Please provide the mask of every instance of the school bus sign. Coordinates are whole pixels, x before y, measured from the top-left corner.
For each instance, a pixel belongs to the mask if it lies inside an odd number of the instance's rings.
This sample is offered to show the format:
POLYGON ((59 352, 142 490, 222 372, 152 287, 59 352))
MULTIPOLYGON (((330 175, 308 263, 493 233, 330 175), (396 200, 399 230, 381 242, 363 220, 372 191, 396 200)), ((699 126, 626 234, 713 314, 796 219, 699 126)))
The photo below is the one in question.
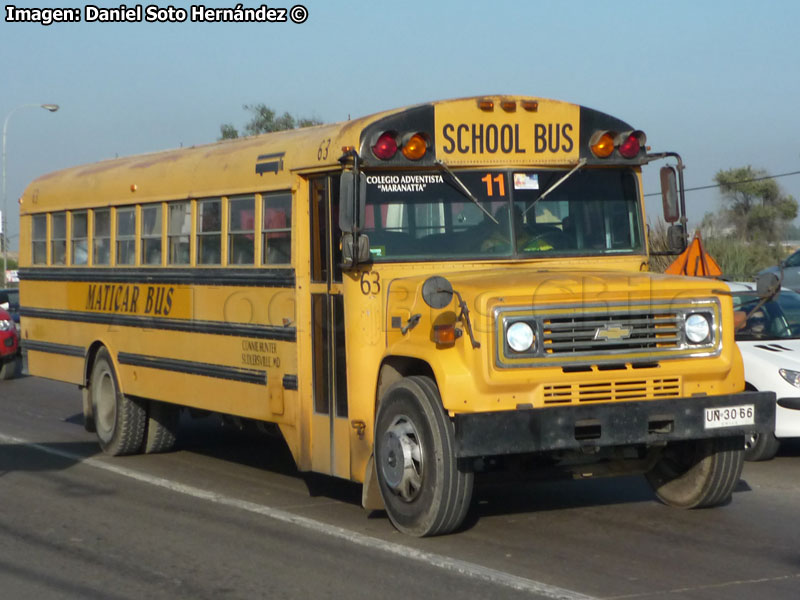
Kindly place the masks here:
POLYGON ((436 143, 436 155, 450 164, 508 164, 519 165, 532 163, 559 164, 576 162, 579 157, 580 107, 562 102, 534 103, 523 105, 514 104, 514 109, 506 112, 504 122, 498 123, 496 112, 484 110, 473 99, 435 105, 436 143))

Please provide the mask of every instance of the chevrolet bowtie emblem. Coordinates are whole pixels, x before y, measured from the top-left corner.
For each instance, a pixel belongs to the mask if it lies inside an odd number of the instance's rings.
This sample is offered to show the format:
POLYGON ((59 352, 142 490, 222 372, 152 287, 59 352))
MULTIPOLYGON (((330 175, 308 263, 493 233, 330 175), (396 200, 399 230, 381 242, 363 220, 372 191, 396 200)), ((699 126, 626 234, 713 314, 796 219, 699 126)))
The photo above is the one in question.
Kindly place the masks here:
POLYGON ((621 326, 620 324, 608 324, 595 330, 594 340, 621 340, 630 337, 632 332, 631 328, 621 326))

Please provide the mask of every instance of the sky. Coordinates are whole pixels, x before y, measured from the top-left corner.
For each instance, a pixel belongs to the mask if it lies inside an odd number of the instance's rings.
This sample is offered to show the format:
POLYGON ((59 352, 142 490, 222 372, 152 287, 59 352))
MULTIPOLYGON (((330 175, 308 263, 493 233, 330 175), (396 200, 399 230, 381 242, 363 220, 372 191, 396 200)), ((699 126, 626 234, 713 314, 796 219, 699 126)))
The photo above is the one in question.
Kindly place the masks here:
MULTIPOLYGON (((0 19, 0 119, 8 119, 6 160, 10 247, 17 248, 18 199, 31 180, 52 170, 122 156, 217 141, 223 122, 242 128, 249 118, 243 104, 263 103, 280 112, 334 122, 431 100, 493 94, 518 94, 569 101, 609 113, 646 132, 652 151, 677 151, 684 158, 686 188, 709 186, 718 170, 750 165, 776 175, 800 170, 800 45, 797 41, 800 5, 796 0, 729 0, 613 1, 497 0, 486 2, 419 0, 302 0, 308 16, 304 23, 239 23, 93 22, 41 24, 9 22, 6 2, 0 19), (53 113, 24 104, 59 103, 60 111, 53 113)), ((718 190, 687 191, 689 229, 698 226, 703 215, 721 209, 718 190)), ((83 18, 88 1, 69 3, 13 3, 20 8, 68 7, 80 9, 83 18)), ((800 200, 800 174, 777 179, 784 192, 800 200)), ((645 193, 658 193, 658 162, 645 171, 645 193)), ((646 199, 650 222, 660 214, 660 196, 646 199)), ((234 8, 237 2, 212 0, 205 7, 234 8)), ((269 7, 291 9, 295 4, 278 0, 269 7)), ((141 4, 166 9, 169 1, 141 4)), ((122 3, 96 3, 92 6, 117 7, 122 3)))

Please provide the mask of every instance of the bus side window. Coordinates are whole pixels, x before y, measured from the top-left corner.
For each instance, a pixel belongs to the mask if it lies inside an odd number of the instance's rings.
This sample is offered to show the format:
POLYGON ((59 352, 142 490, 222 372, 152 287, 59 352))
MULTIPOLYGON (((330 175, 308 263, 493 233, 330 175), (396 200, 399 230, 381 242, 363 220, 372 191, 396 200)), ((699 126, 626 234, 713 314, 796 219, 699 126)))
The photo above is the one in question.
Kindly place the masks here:
POLYGON ((141 262, 145 265, 161 265, 162 259, 161 253, 162 237, 162 208, 160 204, 156 204, 158 205, 142 207, 141 211, 142 223, 142 253, 141 262))
POLYGON ((46 264, 47 260, 47 214, 39 214, 33 216, 32 223, 33 228, 32 235, 32 264, 46 264))
POLYGON ((136 218, 135 209, 131 208, 117 209, 116 213, 117 217, 117 230, 116 243, 117 247, 116 262, 119 265, 133 265, 135 261, 135 224, 136 218))
POLYGON ((66 212, 52 214, 51 257, 52 264, 66 264, 66 212))
POLYGON ((168 264, 175 265, 186 265, 190 263, 191 206, 190 202, 177 202, 168 205, 168 264))
POLYGON ((99 209, 94 211, 93 252, 93 265, 108 265, 110 262, 111 238, 110 219, 110 209, 99 209))
POLYGON ((254 249, 255 243, 254 232, 255 210, 255 196, 250 196, 229 199, 229 255, 228 260, 229 264, 246 265, 254 265, 254 249))
POLYGON ((197 264, 219 265, 221 260, 221 199, 198 201, 197 206, 198 210, 197 233, 197 264))
POLYGON ((263 194, 262 263, 266 265, 282 265, 291 263, 292 198, 290 193, 280 193, 276 194, 263 194))
POLYGON ((72 250, 71 261, 73 265, 86 265, 88 262, 88 215, 87 211, 71 212, 72 221, 71 236, 71 248, 72 250))

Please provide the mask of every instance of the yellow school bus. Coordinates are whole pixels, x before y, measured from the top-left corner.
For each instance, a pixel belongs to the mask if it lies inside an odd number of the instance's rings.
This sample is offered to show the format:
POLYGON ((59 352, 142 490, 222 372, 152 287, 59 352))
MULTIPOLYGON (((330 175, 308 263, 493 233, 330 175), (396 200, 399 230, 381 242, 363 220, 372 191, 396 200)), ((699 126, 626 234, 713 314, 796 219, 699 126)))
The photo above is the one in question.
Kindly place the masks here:
POLYGON ((46 175, 31 183, 21 199, 22 332, 30 373, 76 384, 83 390, 85 424, 112 455, 166 451, 174 446, 180 409, 187 407, 277 425, 301 471, 314 471, 362 483, 364 508, 385 510, 398 530, 418 536, 448 533, 460 527, 471 502, 474 478, 486 472, 566 472, 578 477, 644 472, 662 502, 683 507, 718 505, 729 498, 741 472, 743 435, 774 427, 774 397, 765 393, 744 393, 742 362, 734 343, 731 296, 718 281, 650 274, 640 168, 658 158, 671 163, 662 173, 666 217, 676 240, 683 240, 682 162, 675 153, 649 154, 644 133, 613 117, 579 105, 533 97, 492 96, 425 103, 344 122, 90 164, 46 175))

